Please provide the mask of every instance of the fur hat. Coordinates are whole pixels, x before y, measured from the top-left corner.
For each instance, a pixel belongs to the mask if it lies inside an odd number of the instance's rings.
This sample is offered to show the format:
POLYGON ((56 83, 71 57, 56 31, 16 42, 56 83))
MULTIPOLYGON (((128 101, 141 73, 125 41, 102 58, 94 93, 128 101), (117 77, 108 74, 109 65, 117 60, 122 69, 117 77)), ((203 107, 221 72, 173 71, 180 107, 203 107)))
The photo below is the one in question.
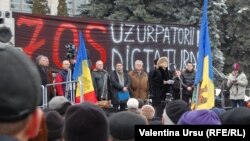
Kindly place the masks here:
POLYGON ((138 109, 139 105, 139 101, 137 99, 133 98, 129 98, 128 102, 127 100, 127 105, 128 109, 138 109))
POLYGON ((165 113, 166 113, 168 118, 175 124, 177 124, 178 121, 184 112, 185 113, 186 111, 190 111, 191 110, 188 104, 189 103, 184 102, 186 101, 179 100, 176 100, 172 101, 166 105, 165 109, 165 113))
POLYGON ((1 92, 0 97, 0 122, 12 122, 19 121, 29 116, 36 108, 41 102, 41 96, 42 98, 41 89, 41 80, 36 65, 23 53, 13 47, 0 47, 0 64, 1 68, 0 79, 0 88, 1 92))
POLYGON ((162 62, 167 62, 168 64, 168 58, 166 57, 160 57, 157 62, 157 66, 159 69, 160 64, 164 63, 162 62))
POLYGON ((234 63, 233 66, 233 70, 239 71, 240 69, 240 64, 238 63, 234 63))
POLYGON ((48 111, 46 114, 46 122, 48 130, 48 141, 51 141, 62 138, 62 131, 64 124, 64 120, 62 116, 56 111, 48 111))
POLYGON ((73 105, 63 96, 56 96, 54 97, 49 101, 49 105, 47 106, 49 106, 49 110, 54 110, 58 112, 62 115, 64 115, 69 106, 73 105))
POLYGON ((221 122, 224 125, 231 124, 246 125, 250 125, 250 109, 249 109, 245 107, 241 107, 237 108, 234 108, 225 112, 220 116, 221 122))
POLYGON ((192 111, 188 111, 183 114, 179 120, 177 124, 180 125, 221 125, 221 122, 219 118, 216 113, 210 110, 194 110, 192 111))
POLYGON ((155 110, 153 106, 149 105, 144 105, 141 110, 142 115, 144 115, 147 119, 148 120, 152 120, 155 115, 155 110))
POLYGON ((109 119, 110 135, 114 138, 120 140, 125 140, 134 139, 135 137, 135 125, 146 125, 147 123, 147 121, 146 120, 142 118, 142 116, 131 112, 125 111, 121 112, 116 113, 109 117, 109 119))
POLYGON ((63 131, 63 136, 65 140, 66 141, 80 141, 84 140, 93 141, 107 141, 109 136, 108 120, 107 119, 103 110, 99 107, 91 103, 87 102, 83 102, 83 103, 75 105, 70 106, 65 115, 65 125, 63 131))

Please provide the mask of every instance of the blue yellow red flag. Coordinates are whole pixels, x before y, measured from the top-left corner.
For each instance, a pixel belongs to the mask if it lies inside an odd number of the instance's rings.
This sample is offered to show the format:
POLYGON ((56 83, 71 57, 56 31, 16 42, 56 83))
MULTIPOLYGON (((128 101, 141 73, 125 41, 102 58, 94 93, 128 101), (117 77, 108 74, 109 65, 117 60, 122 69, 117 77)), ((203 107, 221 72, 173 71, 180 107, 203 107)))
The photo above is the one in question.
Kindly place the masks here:
POLYGON ((78 52, 76 58, 76 63, 74 68, 73 77, 74 80, 80 80, 82 84, 82 86, 80 86, 80 83, 78 83, 76 93, 76 97, 75 102, 78 103, 82 101, 91 101, 89 102, 96 103, 97 101, 97 100, 93 85, 92 80, 90 69, 89 67, 87 54, 86 49, 83 38, 82 33, 83 32, 79 32, 79 45, 78 52), (82 95, 81 97, 81 87, 83 90, 82 92, 83 96, 82 95), (82 96, 82 99, 83 100, 79 100, 81 99, 82 96))
POLYGON ((208 24, 207 12, 208 0, 204 0, 203 12, 202 19, 200 27, 200 31, 199 46, 197 64, 197 69, 195 79, 195 88, 192 99, 192 109, 209 109, 213 107, 214 107, 215 100, 214 95, 214 85, 213 81, 214 77, 213 75, 212 58, 210 43, 209 31, 208 24))

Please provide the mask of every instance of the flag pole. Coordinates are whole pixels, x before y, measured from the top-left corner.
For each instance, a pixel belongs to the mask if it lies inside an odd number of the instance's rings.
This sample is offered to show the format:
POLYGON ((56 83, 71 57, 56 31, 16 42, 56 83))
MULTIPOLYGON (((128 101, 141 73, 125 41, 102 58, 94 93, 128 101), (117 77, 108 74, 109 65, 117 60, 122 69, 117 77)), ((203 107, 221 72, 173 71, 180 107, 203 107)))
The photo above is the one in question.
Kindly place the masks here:
POLYGON ((195 85, 192 97, 191 105, 191 109, 194 110, 195 110, 198 104, 198 100, 200 87, 200 83, 200 82, 196 84, 198 85, 195 85))
POLYGON ((197 107, 199 98, 200 85, 200 81, 197 85, 196 94, 196 99, 195 104, 197 107))

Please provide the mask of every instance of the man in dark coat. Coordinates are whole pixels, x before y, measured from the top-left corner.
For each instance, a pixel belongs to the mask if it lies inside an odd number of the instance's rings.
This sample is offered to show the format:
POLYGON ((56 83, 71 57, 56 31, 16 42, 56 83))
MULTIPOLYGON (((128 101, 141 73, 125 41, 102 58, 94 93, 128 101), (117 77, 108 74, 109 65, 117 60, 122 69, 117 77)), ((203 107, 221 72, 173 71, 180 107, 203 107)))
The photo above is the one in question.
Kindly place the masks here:
POLYGON ((158 59, 155 59, 154 62, 154 68, 151 70, 150 71, 148 74, 149 89, 149 95, 150 99, 152 99, 154 95, 155 89, 154 84, 153 86, 154 80, 153 79, 153 75, 157 68, 157 63, 158 59))
POLYGON ((108 100, 108 84, 109 84, 108 80, 109 76, 108 78, 108 73, 107 71, 103 69, 103 62, 100 60, 99 59, 96 63, 96 67, 97 68, 93 69, 92 74, 92 78, 95 91, 98 101, 104 100, 108 100))
POLYGON ((186 68, 182 73, 182 83, 183 81, 182 85, 183 91, 182 99, 186 102, 190 104, 190 103, 192 96, 194 88, 194 84, 195 76, 196 72, 195 72, 193 64, 191 62, 187 62, 186 64, 186 68))
POLYGON ((116 69, 111 73, 110 78, 111 86, 112 96, 111 101, 115 110, 118 110, 120 105, 120 111, 124 111, 126 107, 126 104, 127 100, 121 101, 119 100, 118 96, 118 92, 126 92, 130 91, 128 89, 131 83, 131 81, 129 77, 127 72, 123 70, 123 64, 121 63, 117 63, 116 65, 116 69))

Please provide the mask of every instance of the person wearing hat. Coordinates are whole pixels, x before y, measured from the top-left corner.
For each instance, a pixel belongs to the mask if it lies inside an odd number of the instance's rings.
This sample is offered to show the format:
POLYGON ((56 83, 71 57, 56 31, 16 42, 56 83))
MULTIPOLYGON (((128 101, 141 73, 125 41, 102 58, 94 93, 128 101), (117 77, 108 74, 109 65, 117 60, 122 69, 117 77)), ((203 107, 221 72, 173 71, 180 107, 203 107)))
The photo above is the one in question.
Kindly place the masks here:
POLYGON ((47 140, 50 141, 59 141, 63 139, 62 136, 62 132, 64 124, 64 119, 61 115, 61 114, 56 111, 48 111, 46 114, 46 123, 48 131, 48 135, 47 140))
POLYGON ((171 72, 168 69, 168 58, 166 57, 160 57, 157 62, 157 68, 152 77, 154 83, 153 83, 155 90, 153 94, 154 94, 152 99, 152 103, 156 110, 156 116, 158 117, 162 117, 163 110, 165 106, 166 93, 171 93, 171 87, 173 83, 173 79, 172 81, 173 76, 171 72))
POLYGON ((164 110, 163 113, 162 119, 163 125, 176 125, 178 121, 182 115, 184 113, 188 111, 191 111, 191 109, 188 103, 182 100, 176 100, 172 101, 166 105, 164 110))
POLYGON ((68 99, 63 96, 56 96, 52 98, 49 102, 48 109, 50 110, 54 110, 58 112, 59 112, 63 117, 65 113, 68 108, 72 105, 68 99))
MULTIPOLYGON (((38 106, 41 101, 41 81, 39 73, 35 64, 24 54, 18 50, 13 47, 6 47, 0 46, 0 64, 1 68, 0 79, 0 100, 1 98, 0 107, 0 135, 4 137, 4 135, 13 137, 20 141, 26 141, 30 138, 34 137, 38 134, 43 114, 42 110, 38 106)), ((0 137, 2 141, 4 140, 0 137)))
POLYGON ((228 78, 227 85, 230 89, 230 94, 229 99, 231 100, 232 108, 241 107, 245 106, 244 105, 245 94, 246 86, 248 85, 248 81, 246 76, 244 72, 240 70, 240 64, 238 63, 234 63, 233 65, 233 69, 232 73, 229 74, 228 78))
POLYGON ((204 109, 200 110, 198 110, 188 111, 183 114, 179 120, 177 124, 178 125, 221 125, 221 123, 220 119, 216 113, 210 110, 204 109))
POLYGON ((64 121, 63 135, 64 141, 81 141, 85 140, 92 141, 107 141, 109 136, 108 120, 103 110, 99 107, 91 103, 87 102, 83 102, 83 103, 75 105, 72 105, 66 112, 64 121))
POLYGON ((234 108, 227 111, 220 115, 220 118, 222 125, 250 125, 250 109, 245 107, 240 107, 238 108, 234 108))
POLYGON ((138 114, 131 112, 125 111, 120 112, 116 113, 109 117, 109 124, 111 139, 113 141, 133 141, 135 137, 135 125, 147 125, 147 121, 143 117, 138 114))

